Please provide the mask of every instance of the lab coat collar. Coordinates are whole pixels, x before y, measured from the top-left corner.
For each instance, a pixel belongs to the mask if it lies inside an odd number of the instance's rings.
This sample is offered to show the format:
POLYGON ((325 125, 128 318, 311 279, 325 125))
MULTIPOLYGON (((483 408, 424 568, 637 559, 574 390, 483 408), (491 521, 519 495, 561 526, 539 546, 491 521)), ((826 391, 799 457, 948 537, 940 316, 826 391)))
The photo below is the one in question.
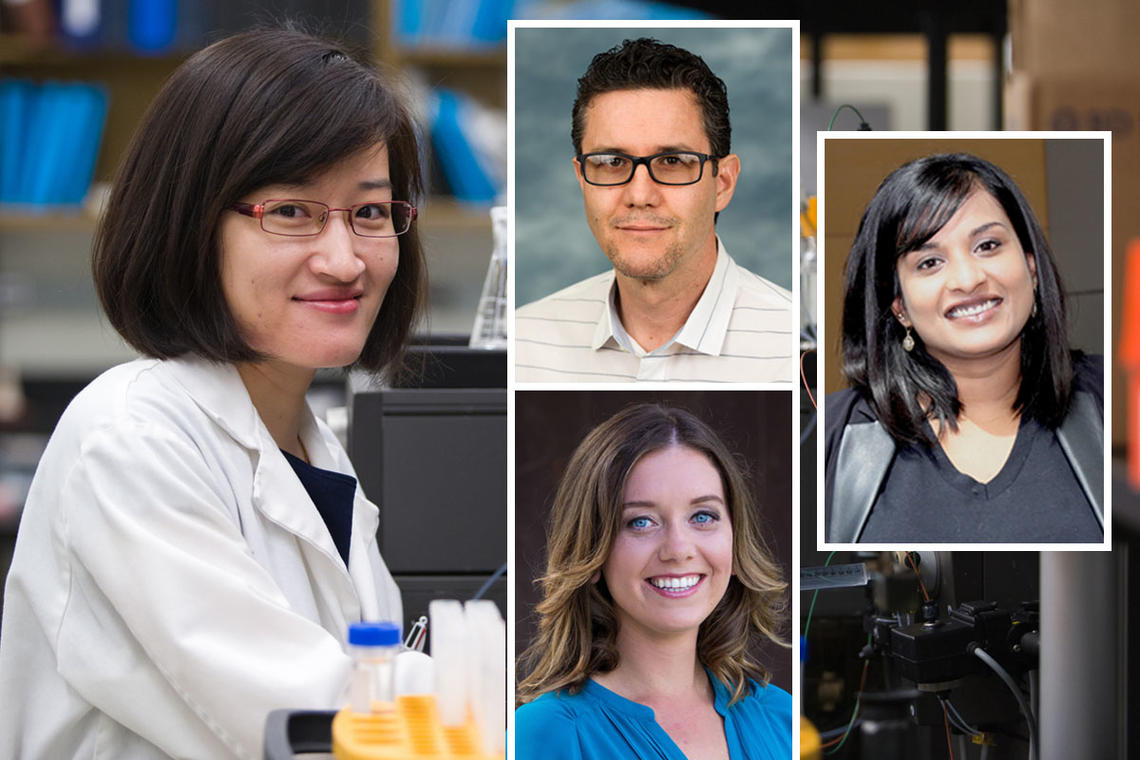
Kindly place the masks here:
MULTIPOLYGON (((360 600, 354 588, 360 569, 352 555, 362 553, 360 543, 361 520, 359 515, 360 499, 354 497, 353 532, 351 538, 349 557, 357 572, 350 575, 337 550, 328 529, 299 479, 266 430, 254 477, 253 502, 256 509, 269 520, 297 536, 307 564, 327 567, 326 571, 308 573, 317 599, 336 599, 336 604, 322 604, 321 616, 328 619, 330 630, 347 630, 347 623, 360 619, 360 600), (305 509, 297 505, 309 505, 305 509)), ((315 459, 313 452, 324 447, 322 443, 315 446, 306 439, 305 444, 311 459, 315 459)))
POLYGON ((224 362, 214 362, 198 357, 187 355, 164 361, 163 366, 207 415, 241 445, 250 449, 260 449, 258 430, 264 427, 235 366, 224 362))
MULTIPOLYGON (((261 420, 235 367, 228 363, 216 363, 195 357, 181 357, 165 362, 174 378, 215 423, 256 458, 254 481, 253 504, 265 517, 298 537, 309 562, 327 563, 334 571, 310 574, 318 597, 336 599, 338 603, 325 606, 321 614, 339 618, 347 612, 347 619, 332 619, 332 630, 346 630, 347 623, 361 619, 360 598, 375 598, 375 590, 367 551, 375 537, 379 522, 378 509, 364 498, 358 485, 354 499, 352 532, 347 570, 326 527, 310 497, 261 420), (297 507, 308 504, 308 509, 297 507)), ((342 472, 352 469, 347 462, 331 450, 307 403, 301 413, 300 436, 311 464, 320 468, 342 472)))

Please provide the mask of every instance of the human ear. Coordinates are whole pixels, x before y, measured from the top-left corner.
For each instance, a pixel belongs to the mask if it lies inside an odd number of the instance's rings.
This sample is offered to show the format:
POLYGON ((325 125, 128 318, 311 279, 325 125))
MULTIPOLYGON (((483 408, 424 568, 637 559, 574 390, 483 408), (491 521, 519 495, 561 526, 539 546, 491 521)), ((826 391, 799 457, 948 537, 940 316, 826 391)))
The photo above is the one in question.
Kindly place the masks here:
POLYGON ((735 154, 730 154, 717 160, 717 172, 714 178, 716 185, 716 201, 715 210, 719 212, 725 208, 732 199, 741 169, 740 158, 735 154))
POLYGON ((909 328, 911 325, 910 321, 907 317, 900 296, 894 299, 891 305, 891 309, 894 315, 903 326, 909 328))
POLYGON ((577 157, 572 158, 576 176, 583 194, 586 190, 587 184, 583 177, 580 161, 577 157))
POLYGON ((1036 271, 1035 255, 1031 252, 1026 251, 1025 254, 1027 267, 1030 273, 1033 287, 1036 290, 1038 282, 1036 271))

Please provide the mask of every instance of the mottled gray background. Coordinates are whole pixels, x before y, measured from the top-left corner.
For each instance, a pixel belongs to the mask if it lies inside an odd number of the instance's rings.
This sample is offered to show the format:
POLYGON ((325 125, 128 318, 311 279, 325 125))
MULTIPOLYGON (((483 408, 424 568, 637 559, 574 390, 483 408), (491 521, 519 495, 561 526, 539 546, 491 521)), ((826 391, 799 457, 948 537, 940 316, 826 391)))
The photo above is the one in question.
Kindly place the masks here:
POLYGON ((737 262, 790 290, 792 282, 792 34, 790 29, 734 28, 519 28, 515 30, 515 240, 516 304, 520 306, 610 267, 585 222, 581 193, 573 172, 570 117, 577 81, 594 55, 628 39, 646 35, 684 48, 702 57, 726 85, 729 97, 733 152, 741 157, 742 171, 733 201, 721 214, 716 227, 726 247, 737 262))

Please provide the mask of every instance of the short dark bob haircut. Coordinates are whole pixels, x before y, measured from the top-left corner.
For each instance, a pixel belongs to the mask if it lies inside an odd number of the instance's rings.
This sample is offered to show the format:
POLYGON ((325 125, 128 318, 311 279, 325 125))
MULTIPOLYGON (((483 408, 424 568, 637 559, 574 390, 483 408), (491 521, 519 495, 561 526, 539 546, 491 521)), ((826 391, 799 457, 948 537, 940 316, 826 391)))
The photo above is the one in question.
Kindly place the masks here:
POLYGON ((1059 425, 1068 410, 1073 373, 1063 289, 1046 236, 1022 192, 1004 171, 986 160, 967 154, 940 154, 917 159, 896 169, 883 181, 864 213, 847 261, 842 334, 843 372, 852 385, 868 400, 879 420, 898 441, 933 441, 925 421, 932 417, 954 430, 961 408, 955 380, 945 366, 927 352, 920 336, 914 335, 915 347, 909 354, 900 346, 905 332, 892 311, 892 303, 901 293, 897 269, 898 258, 928 242, 951 218, 970 194, 982 189, 996 199, 1009 218, 1023 250, 1034 255, 1038 285, 1035 294, 1038 314, 1030 317, 1021 334, 1021 382, 1014 408, 1052 429, 1059 425), (926 412, 918 401, 920 392, 930 398, 931 408, 926 412))
POLYGON ((622 44, 594 56, 586 72, 578 81, 576 99, 573 103, 571 137, 575 154, 582 153, 582 139, 585 128, 585 113, 594 97, 613 91, 635 89, 688 89, 695 95, 701 110, 703 126, 710 143, 710 154, 721 159, 731 153, 731 130, 727 92, 724 82, 712 72, 702 58, 679 47, 648 38, 624 40, 622 44))
POLYGON ((733 574, 723 597, 699 627, 696 658, 733 693, 733 702, 750 692, 749 678, 766 683, 769 675, 754 653, 765 640, 786 646, 779 633, 784 626, 786 582, 764 539, 752 494, 741 466, 715 432, 701 420, 685 410, 650 404, 631 405, 598 425, 577 446, 558 485, 549 522, 546 573, 540 580, 544 599, 534 608, 539 617, 538 635, 520 659, 520 669, 528 673, 516 688, 519 703, 531 701, 543 693, 565 689, 576 692, 592 674, 611 671, 619 665, 617 610, 604 579, 593 580, 609 558, 620 528, 624 488, 630 472, 645 455, 673 446, 687 447, 705 455, 720 475, 733 532, 733 574))
MULTIPOLYGON (((191 353, 218 362, 251 362, 264 358, 245 341, 224 297, 220 281, 219 225, 226 208, 256 190, 271 184, 303 184, 357 152, 383 142, 388 152, 393 198, 418 203, 423 191, 416 127, 409 110, 393 84, 334 44, 296 30, 256 30, 226 38, 196 53, 175 71, 149 108, 120 166, 93 248, 93 272, 98 295, 113 327, 143 355, 165 359, 191 353)), ((356 366, 397 375, 409 336, 423 306, 426 273, 415 224, 399 238, 399 266, 356 366)))

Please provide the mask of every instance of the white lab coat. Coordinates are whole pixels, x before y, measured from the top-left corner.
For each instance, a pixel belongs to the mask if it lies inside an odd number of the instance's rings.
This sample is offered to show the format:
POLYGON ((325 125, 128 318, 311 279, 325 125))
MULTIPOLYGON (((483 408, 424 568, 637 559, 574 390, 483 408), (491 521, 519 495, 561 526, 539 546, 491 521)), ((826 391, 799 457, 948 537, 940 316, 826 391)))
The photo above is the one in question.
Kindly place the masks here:
MULTIPOLYGON (((342 645, 348 623, 362 619, 403 619, 399 591, 376 549, 377 509, 357 489, 347 570, 316 508, 258 416, 234 367, 193 359, 135 361, 107 371, 79 394, 63 415, 37 470, 20 527, 6 591, 0 647, 0 758, 261 758, 265 715, 274 708, 333 708, 341 696, 351 663, 342 645)), ((317 467, 355 474, 331 432, 306 409, 301 437, 311 461, 317 467)))

